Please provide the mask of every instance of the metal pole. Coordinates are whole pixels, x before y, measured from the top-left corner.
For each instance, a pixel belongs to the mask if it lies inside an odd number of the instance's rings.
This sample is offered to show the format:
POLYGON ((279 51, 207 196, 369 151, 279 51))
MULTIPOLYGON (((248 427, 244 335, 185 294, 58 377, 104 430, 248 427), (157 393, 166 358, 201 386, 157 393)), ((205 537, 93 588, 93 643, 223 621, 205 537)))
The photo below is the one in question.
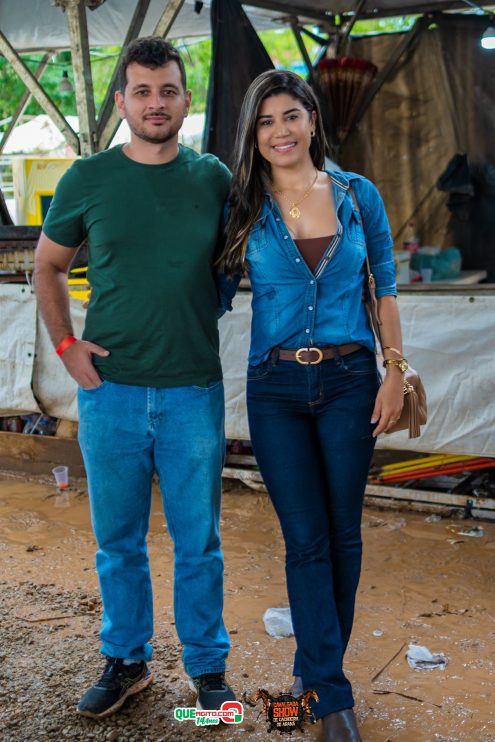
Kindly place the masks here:
POLYGON ((292 21, 291 24, 291 28, 293 32, 296 42, 301 54, 304 62, 308 70, 308 75, 313 86, 315 83, 315 78, 313 66, 311 62, 310 58, 303 40, 301 34, 299 27, 296 21, 292 21))
POLYGON ((365 5, 366 0, 359 0, 356 8, 352 17, 348 23, 343 33, 338 42, 338 54, 340 57, 341 51, 344 47, 344 45, 349 38, 351 32, 357 20, 358 20, 362 10, 365 5))
MULTIPOLYGON (((16 110, 13 115, 0 143, 0 153, 2 152, 15 126, 19 119, 23 114, 31 99, 32 95, 30 91, 26 90, 22 97, 16 110)), ((48 53, 43 56, 34 74, 35 78, 39 81, 49 62, 52 53, 48 53)))
POLYGON ((7 39, 4 34, 0 31, 0 51, 9 62, 17 74, 35 99, 57 127, 63 134, 67 142, 78 152, 79 150, 79 140, 77 135, 68 123, 60 111, 52 100, 41 86, 36 78, 26 65, 7 39))

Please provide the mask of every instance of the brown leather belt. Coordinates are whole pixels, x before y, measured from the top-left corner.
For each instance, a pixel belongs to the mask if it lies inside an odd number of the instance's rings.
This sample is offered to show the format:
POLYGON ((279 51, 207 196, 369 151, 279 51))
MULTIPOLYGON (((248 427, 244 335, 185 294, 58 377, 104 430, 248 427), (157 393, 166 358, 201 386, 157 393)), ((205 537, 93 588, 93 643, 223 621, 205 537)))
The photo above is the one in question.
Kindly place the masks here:
POLYGON ((296 361, 303 365, 316 365, 326 360, 349 354, 358 350, 362 347, 359 343, 353 343, 345 344, 338 346, 324 348, 310 347, 295 349, 280 349, 278 356, 280 360, 296 361))

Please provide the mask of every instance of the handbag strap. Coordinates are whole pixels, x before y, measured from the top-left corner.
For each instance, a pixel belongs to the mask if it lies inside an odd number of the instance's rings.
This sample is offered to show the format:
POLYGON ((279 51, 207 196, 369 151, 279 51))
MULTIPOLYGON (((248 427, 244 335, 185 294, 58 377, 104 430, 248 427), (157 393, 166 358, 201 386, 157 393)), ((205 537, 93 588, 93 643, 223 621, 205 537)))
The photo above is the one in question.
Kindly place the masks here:
POLYGON ((383 354, 383 345, 380 330, 381 322, 378 311, 378 304, 376 296, 376 286, 374 276, 371 269, 368 252, 365 229, 361 211, 356 195, 351 185, 349 185, 349 192, 351 196, 358 213, 360 222, 363 230, 365 249, 366 253, 365 262, 367 278, 367 287, 369 292, 370 300, 368 304, 368 308, 370 313, 374 330, 378 338, 383 354))

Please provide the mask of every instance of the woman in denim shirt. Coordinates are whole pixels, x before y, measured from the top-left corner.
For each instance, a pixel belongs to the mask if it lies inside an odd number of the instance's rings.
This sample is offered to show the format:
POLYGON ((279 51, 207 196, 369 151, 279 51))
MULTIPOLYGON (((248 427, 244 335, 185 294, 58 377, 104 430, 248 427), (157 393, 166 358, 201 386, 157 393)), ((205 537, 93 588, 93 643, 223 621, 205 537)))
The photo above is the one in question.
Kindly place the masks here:
POLYGON ((355 598, 360 572, 362 547, 360 529, 363 496, 376 436, 386 430, 400 415, 403 399, 403 376, 396 363, 389 364, 383 385, 379 383, 372 333, 364 303, 366 244, 376 284, 382 335, 388 357, 399 360, 402 354, 390 231, 381 197, 373 184, 359 175, 324 170, 325 141, 317 100, 307 84, 291 72, 269 71, 259 76, 248 89, 240 115, 232 189, 220 267, 232 280, 223 282, 224 295, 233 295, 243 269, 248 271, 252 287, 252 330, 247 383, 247 404, 251 438, 257 461, 281 524, 286 547, 287 586, 297 646, 292 693, 314 688, 320 700, 312 706, 317 718, 322 718, 325 739, 337 742, 361 740, 352 708, 354 704, 351 686, 341 667, 352 628, 355 598))

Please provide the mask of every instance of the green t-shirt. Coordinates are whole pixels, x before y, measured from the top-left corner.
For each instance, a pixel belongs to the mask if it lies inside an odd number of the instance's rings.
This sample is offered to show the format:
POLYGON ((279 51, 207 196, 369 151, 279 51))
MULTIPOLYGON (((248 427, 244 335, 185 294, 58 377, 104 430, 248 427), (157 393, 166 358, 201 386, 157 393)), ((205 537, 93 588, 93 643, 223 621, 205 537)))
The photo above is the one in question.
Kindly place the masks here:
POLYGON ((88 236, 89 265, 88 278, 92 289, 83 337, 108 349, 111 354, 105 358, 94 356, 94 362, 102 378, 114 382, 132 385, 159 387, 202 385, 221 379, 216 315, 217 295, 212 266, 225 202, 230 187, 230 172, 216 157, 197 153, 181 145, 177 159, 162 165, 148 165, 132 161, 118 146, 87 159, 76 161, 60 181, 42 229, 50 239, 69 248, 77 247, 88 236))

